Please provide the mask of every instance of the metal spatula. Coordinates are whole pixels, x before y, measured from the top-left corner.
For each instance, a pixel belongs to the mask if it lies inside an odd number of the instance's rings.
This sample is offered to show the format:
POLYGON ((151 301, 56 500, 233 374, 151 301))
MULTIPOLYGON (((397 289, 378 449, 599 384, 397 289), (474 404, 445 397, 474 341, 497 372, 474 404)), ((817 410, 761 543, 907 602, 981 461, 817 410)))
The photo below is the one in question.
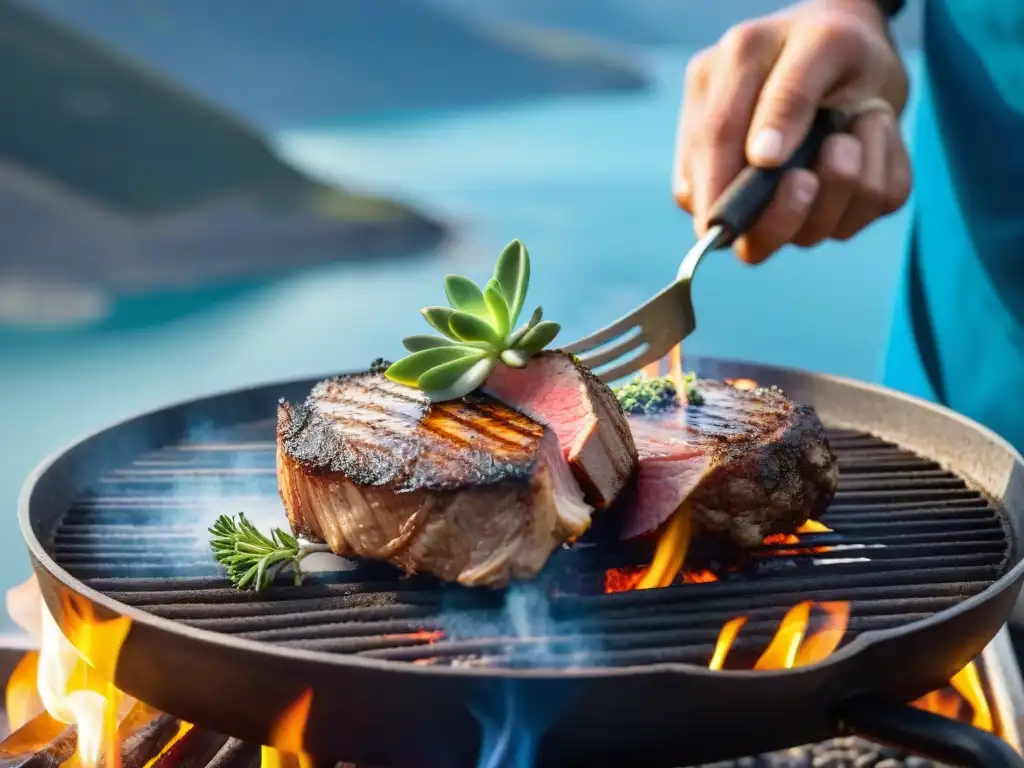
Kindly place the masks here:
POLYGON ((826 136, 843 128, 845 121, 842 115, 831 110, 820 110, 803 142, 785 164, 772 170, 747 166, 724 191, 711 209, 708 231, 688 252, 681 263, 675 281, 643 305, 614 323, 565 347, 566 351, 576 355, 604 381, 609 382, 626 376, 663 357, 696 328, 696 322, 691 299, 691 282, 699 264, 707 252, 727 247, 757 220, 773 197, 786 170, 811 167, 826 136))

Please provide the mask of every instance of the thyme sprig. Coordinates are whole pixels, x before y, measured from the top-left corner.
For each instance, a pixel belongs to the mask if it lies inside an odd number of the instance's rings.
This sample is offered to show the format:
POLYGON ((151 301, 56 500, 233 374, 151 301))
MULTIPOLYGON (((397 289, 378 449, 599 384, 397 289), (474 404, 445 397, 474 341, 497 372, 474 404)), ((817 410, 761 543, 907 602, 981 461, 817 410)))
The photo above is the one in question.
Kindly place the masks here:
POLYGON ((222 514, 208 531, 212 536, 210 543, 215 559, 226 567, 229 580, 239 589, 262 590, 272 582, 279 571, 289 567, 293 570, 294 585, 301 585, 303 576, 300 564, 303 559, 314 552, 330 551, 328 545, 301 542, 295 537, 279 528, 272 528, 269 537, 262 533, 240 512, 236 518, 222 514))
POLYGON ((500 362, 510 367, 523 368, 532 356, 552 342, 560 330, 560 324, 542 319, 542 310, 539 306, 524 325, 514 330, 524 305, 530 277, 529 253, 521 241, 513 239, 500 254, 492 277, 482 290, 470 279, 457 275, 448 275, 445 280, 445 289, 450 307, 432 306, 421 310, 426 321, 443 335, 416 335, 403 338, 403 345, 411 354, 393 363, 384 374, 392 381, 423 390, 432 401, 454 400, 471 392, 482 384, 500 362))

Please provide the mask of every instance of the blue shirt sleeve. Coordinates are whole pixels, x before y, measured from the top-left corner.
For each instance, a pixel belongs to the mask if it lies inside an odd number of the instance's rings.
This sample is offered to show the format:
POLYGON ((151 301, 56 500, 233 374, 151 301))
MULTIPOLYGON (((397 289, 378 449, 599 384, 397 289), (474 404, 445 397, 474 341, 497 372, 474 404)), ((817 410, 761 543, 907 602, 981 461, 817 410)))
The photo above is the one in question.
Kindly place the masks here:
POLYGON ((884 378, 886 383, 942 402, 990 426, 1024 449, 1024 411, 1015 402, 1024 388, 1024 96, 1024 4, 1018 0, 926 0, 924 36, 925 80, 914 132, 914 207, 906 261, 897 303, 884 378))

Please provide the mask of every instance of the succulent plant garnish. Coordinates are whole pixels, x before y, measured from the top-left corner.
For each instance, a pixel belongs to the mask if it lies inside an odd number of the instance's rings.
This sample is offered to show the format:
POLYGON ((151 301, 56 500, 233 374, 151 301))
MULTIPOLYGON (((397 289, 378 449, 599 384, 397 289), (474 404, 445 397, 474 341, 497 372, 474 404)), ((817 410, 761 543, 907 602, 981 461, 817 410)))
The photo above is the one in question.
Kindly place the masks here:
POLYGON ((450 307, 432 306, 421 310, 425 320, 442 335, 416 335, 403 338, 403 345, 411 354, 391 364, 384 373, 387 378, 400 384, 422 390, 430 400, 437 402, 456 399, 470 393, 483 383, 499 363, 515 368, 525 367, 530 358, 552 342, 560 329, 559 323, 542 320, 542 308, 537 307, 525 324, 515 328, 524 305, 530 277, 529 253, 521 241, 513 240, 503 250, 499 257, 492 277, 482 290, 470 279, 457 275, 448 275, 445 280, 445 289, 450 307))
MULTIPOLYGON (((653 414, 677 407, 681 405, 678 390, 671 376, 645 378, 638 376, 630 381, 613 389, 616 396, 624 412, 634 414, 653 414)), ((683 376, 684 393, 687 405, 701 405, 704 401, 703 395, 696 385, 696 373, 690 373, 683 376)))

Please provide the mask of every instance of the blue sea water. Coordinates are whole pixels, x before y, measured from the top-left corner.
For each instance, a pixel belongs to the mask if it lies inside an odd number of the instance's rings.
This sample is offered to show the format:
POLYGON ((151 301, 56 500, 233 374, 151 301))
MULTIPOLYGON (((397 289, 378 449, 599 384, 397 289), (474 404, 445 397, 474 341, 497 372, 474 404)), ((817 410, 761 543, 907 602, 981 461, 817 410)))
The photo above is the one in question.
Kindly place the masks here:
MULTIPOLYGON (((5 436, 0 449, 0 588, 10 587, 29 573, 15 518, 17 490, 37 461, 74 437, 140 411, 211 391, 365 365, 374 357, 400 355, 400 336, 423 331, 417 308, 443 301, 441 275, 453 271, 484 279, 503 243, 518 236, 529 246, 534 264, 531 299, 562 324, 565 342, 621 316, 672 279, 679 261, 694 240, 690 220, 672 206, 669 183, 674 125, 687 51, 660 51, 645 55, 655 82, 650 92, 566 98, 462 112, 396 116, 290 132, 273 137, 281 155, 316 177, 403 199, 454 224, 455 237, 434 258, 337 265, 238 290, 207 292, 179 319, 143 330, 128 328, 75 334, 0 331, 0 388, 5 436)), ((906 210, 875 225, 851 242, 787 252, 758 269, 745 268, 724 252, 709 259, 694 288, 699 328, 686 345, 687 352, 782 364, 870 379, 875 378, 885 339, 907 218, 906 210)), ((179 295, 165 301, 190 302, 179 295)))

